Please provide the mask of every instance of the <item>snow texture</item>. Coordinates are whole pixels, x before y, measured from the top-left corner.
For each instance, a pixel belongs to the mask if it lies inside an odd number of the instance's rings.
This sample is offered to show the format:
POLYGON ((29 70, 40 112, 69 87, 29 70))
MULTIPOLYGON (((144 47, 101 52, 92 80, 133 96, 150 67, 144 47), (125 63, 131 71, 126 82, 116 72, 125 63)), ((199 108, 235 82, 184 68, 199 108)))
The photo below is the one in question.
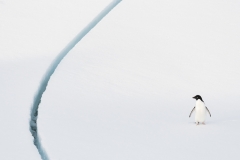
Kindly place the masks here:
MULTIPOLYGON (((229 159, 238 160, 240 156, 238 149, 240 145, 239 112, 240 65, 239 61, 240 41, 240 9, 240 3, 236 1, 215 0, 211 1, 204 0, 200 1, 185 0, 181 1, 135 0, 128 1, 123 1, 92 30, 82 39, 80 44, 75 46, 62 61, 54 72, 42 97, 38 113, 38 131, 42 145, 48 154, 49 160, 78 159, 120 160, 131 159, 143 160, 150 159, 163 159, 210 160, 214 159, 223 160, 229 159), (206 125, 194 125, 194 114, 189 118, 190 113, 195 104, 193 96, 200 94, 213 117, 207 116, 206 125)), ((1 149, 0 159, 15 160, 36 160, 41 159, 32 141, 33 139, 29 130, 29 115, 35 93, 48 67, 65 45, 111 1, 107 0, 101 0, 77 1, 73 0, 65 1, 48 0, 38 1, 24 0, 20 1, 12 0, 1 0, 0 5, 0 89, 0 103, 1 149)))
POLYGON ((239 10, 234 5, 227 2, 222 3, 205 1, 173 1, 141 1, 137 3, 132 1, 124 1, 116 8, 91 32, 73 49, 59 66, 49 83, 48 90, 43 96, 40 109, 39 124, 39 132, 42 138, 42 142, 52 159, 89 159, 110 160, 136 159, 140 160, 151 159, 177 159, 196 160, 205 159, 209 160, 214 159, 224 160, 231 159, 237 160, 240 156, 238 149, 240 145, 239 132, 239 83, 240 79, 239 72, 239 44, 239 29, 233 25, 239 25, 239 10), (206 125, 194 125, 194 113, 191 118, 187 117, 196 103, 192 97, 200 94, 213 117, 207 117, 206 125))
POLYGON ((53 62, 46 73, 40 85, 36 95, 34 99, 33 105, 31 113, 30 128, 31 133, 34 138, 34 144, 37 148, 42 159, 45 160, 49 160, 48 156, 46 152, 43 148, 38 134, 37 120, 38 116, 38 109, 41 102, 41 100, 42 96, 46 89, 49 81, 52 75, 59 64, 62 60, 75 45, 100 21, 105 16, 121 1, 117 0, 114 0, 100 13, 96 16, 96 18, 92 21, 65 47, 59 54, 53 62))

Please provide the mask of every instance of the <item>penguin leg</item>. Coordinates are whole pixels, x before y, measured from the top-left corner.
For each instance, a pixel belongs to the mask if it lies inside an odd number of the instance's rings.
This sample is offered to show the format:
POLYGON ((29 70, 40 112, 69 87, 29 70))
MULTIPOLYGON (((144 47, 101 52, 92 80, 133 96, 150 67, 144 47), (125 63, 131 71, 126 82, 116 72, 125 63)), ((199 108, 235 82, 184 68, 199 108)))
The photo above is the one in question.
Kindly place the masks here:
POLYGON ((196 122, 196 125, 199 125, 199 122, 196 122))

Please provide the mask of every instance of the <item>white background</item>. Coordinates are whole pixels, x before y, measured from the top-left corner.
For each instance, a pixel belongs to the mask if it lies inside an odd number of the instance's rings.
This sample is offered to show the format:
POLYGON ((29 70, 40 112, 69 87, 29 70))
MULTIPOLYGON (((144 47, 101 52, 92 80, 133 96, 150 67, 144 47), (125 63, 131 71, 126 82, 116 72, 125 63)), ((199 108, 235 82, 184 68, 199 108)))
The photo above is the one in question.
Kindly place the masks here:
MULTIPOLYGON (((110 12, 66 57, 59 66, 50 81, 47 89, 43 96, 39 111, 39 130, 44 148, 51 159, 145 159, 203 159, 239 159, 239 131, 238 127, 239 117, 239 55, 240 19, 239 2, 235 1, 128 1, 124 0, 110 12), (213 117, 207 119, 206 125, 195 126, 193 117, 189 119, 188 115, 196 102, 190 97, 200 94, 211 112, 213 117)), ((0 1, 0 85, 1 119, 0 123, 2 127, 0 159, 40 159, 31 137, 28 127, 31 105, 41 79, 54 57, 77 33, 111 1, 74 1, 60 2, 52 0, 38 2, 34 1, 6 1, 0 1)))

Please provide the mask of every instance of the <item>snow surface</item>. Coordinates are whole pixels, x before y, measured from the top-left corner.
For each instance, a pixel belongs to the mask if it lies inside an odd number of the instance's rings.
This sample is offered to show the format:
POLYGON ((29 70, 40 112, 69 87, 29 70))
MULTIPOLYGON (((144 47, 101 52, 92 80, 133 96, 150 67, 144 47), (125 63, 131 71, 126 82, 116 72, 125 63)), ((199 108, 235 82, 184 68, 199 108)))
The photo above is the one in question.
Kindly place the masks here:
POLYGON ((50 79, 56 69, 61 62, 62 60, 69 52, 71 50, 75 47, 75 45, 79 43, 84 36, 100 22, 120 1, 119 0, 115 0, 108 4, 90 23, 75 36, 57 56, 53 62, 52 61, 51 65, 44 76, 40 84, 37 92, 35 96, 31 111, 30 130, 34 139, 34 143, 38 150, 43 160, 49 160, 48 156, 45 150, 42 146, 39 136, 38 131, 37 118, 38 120, 38 112, 39 106, 41 102, 42 96, 46 90, 47 87, 50 79))
MULTIPOLYGON (((122 159, 145 159, 208 159, 217 159, 221 160, 230 159, 236 160, 240 158, 240 154, 238 150, 240 143, 238 136, 240 132, 239 125, 240 119, 239 98, 240 78, 239 65, 240 36, 239 1, 159 1, 155 0, 145 1, 123 1, 88 34, 63 60, 52 77, 40 105, 38 122, 42 143, 51 160, 72 159, 122 159), (200 94, 213 117, 207 119, 206 125, 195 126, 193 117, 187 118, 196 101, 190 97, 200 94)), ((70 37, 54 42, 44 37, 28 49, 25 43, 19 40, 14 40, 15 48, 7 44, 0 50, 1 98, 2 109, 0 123, 2 127, 1 146, 3 153, 0 154, 0 159, 40 159, 36 149, 33 144, 28 124, 31 104, 41 79, 54 56, 79 32, 79 28, 72 24, 67 27, 72 27, 76 31, 69 29, 69 34, 62 28, 61 32, 54 32, 55 40, 62 36, 70 37), (15 59, 18 49, 22 50, 15 59), (53 49, 48 42, 52 43, 53 49)), ((80 15, 71 14, 74 22, 80 15)), ((99 11, 109 2, 105 2, 99 7, 99 11)), ((89 18, 90 19, 98 13, 96 10, 89 18)), ((42 23, 54 25, 51 21, 42 23)), ((87 22, 81 21, 83 27, 87 22)), ((1 42, 5 43, 4 39, 0 38, 1 42)), ((40 34, 38 29, 35 34, 40 34)), ((25 36, 21 38, 28 40, 25 36)), ((29 19, 28 23, 34 20, 29 19)), ((61 23, 60 19, 57 23, 61 23)))

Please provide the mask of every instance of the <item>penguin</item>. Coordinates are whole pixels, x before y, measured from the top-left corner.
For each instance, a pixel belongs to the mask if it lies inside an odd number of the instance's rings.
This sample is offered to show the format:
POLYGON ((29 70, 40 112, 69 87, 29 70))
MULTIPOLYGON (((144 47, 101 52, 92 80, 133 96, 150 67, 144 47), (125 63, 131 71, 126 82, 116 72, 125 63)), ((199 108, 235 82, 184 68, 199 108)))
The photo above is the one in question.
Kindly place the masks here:
POLYGON ((195 116, 195 121, 196 125, 199 125, 201 123, 205 125, 206 115, 207 111, 209 114, 211 118, 211 114, 208 108, 206 107, 204 102, 201 96, 199 95, 197 95, 191 98, 196 99, 196 104, 195 106, 190 113, 189 118, 190 118, 192 113, 194 112, 192 111, 196 111, 195 116))

